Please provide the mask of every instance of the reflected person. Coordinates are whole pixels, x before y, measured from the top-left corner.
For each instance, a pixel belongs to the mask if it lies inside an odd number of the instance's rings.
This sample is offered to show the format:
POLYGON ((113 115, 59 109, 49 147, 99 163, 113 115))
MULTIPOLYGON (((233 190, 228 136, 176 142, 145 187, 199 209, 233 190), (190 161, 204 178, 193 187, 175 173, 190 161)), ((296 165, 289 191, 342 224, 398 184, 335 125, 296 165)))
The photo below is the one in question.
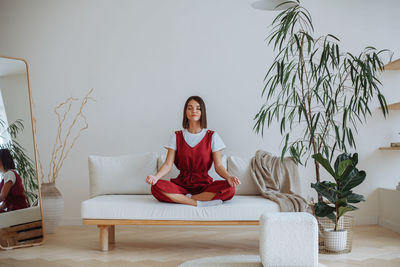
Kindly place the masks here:
POLYGON ((13 158, 9 150, 7 149, 0 149, 0 171, 2 175, 2 179, 0 183, 0 212, 7 212, 20 209, 27 208, 28 206, 21 177, 19 175, 16 170, 13 158))

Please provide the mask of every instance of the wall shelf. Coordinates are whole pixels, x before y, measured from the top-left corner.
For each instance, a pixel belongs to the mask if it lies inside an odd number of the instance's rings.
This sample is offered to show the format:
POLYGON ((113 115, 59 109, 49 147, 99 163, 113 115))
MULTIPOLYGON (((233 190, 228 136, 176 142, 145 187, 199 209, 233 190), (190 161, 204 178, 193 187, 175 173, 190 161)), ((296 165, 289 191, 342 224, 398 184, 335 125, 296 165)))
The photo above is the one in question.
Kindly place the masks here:
MULTIPOLYGON (((388 109, 391 110, 400 110, 400 102, 398 102, 391 104, 387 105, 388 109)), ((381 109, 381 107, 378 108, 381 109)))
MULTIPOLYGON (((385 70, 400 70, 400 59, 397 59, 384 66, 385 70)), ((390 104, 387 106, 389 110, 400 110, 400 102, 395 102, 397 103, 390 104)), ((395 147, 389 146, 391 147, 379 147, 379 150, 400 150, 400 147, 395 147)))
POLYGON ((380 147, 379 150, 400 150, 400 147, 380 147))
POLYGON ((389 110, 400 110, 400 102, 396 102, 398 103, 389 104, 388 107, 389 110))
POLYGON ((398 60, 395 60, 389 63, 384 66, 385 70, 400 70, 400 59, 396 59, 398 60))

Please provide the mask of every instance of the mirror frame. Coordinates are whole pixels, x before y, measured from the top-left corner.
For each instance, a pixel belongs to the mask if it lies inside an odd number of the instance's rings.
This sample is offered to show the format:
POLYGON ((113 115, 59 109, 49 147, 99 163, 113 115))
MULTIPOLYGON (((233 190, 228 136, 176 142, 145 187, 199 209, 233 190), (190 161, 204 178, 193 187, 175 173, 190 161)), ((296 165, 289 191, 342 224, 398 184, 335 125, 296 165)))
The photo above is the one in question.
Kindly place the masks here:
POLYGON ((36 147, 37 149, 35 129, 37 129, 36 128, 34 120, 33 111, 33 105, 31 89, 30 85, 29 66, 28 61, 23 58, 12 57, 8 56, 0 55, 0 58, 4 58, 8 59, 17 60, 24 62, 26 67, 27 82, 29 97, 30 111, 32 127, 33 144, 34 150, 35 162, 36 170, 36 174, 38 185, 38 190, 40 209, 41 214, 42 230, 42 239, 40 242, 36 243, 26 244, 7 247, 2 247, 0 244, 0 249, 6 250, 24 247, 28 247, 41 245, 44 243, 45 239, 44 219, 41 191, 41 184, 39 179, 38 166, 37 152, 36 147))

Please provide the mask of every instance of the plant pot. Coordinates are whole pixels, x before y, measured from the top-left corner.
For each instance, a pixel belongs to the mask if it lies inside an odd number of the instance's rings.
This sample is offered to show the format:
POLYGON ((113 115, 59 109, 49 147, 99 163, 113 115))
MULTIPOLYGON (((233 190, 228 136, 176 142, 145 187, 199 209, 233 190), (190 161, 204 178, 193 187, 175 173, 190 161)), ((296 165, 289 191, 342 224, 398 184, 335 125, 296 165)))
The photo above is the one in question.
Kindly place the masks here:
POLYGON ((64 202, 60 191, 56 188, 55 183, 41 183, 42 206, 43 210, 44 230, 47 234, 55 233, 57 227, 60 223, 64 213, 64 202))
POLYGON ((327 250, 337 252, 342 251, 346 249, 347 237, 347 230, 340 229, 340 230, 335 231, 332 229, 326 229, 324 230, 325 242, 325 247, 327 250))

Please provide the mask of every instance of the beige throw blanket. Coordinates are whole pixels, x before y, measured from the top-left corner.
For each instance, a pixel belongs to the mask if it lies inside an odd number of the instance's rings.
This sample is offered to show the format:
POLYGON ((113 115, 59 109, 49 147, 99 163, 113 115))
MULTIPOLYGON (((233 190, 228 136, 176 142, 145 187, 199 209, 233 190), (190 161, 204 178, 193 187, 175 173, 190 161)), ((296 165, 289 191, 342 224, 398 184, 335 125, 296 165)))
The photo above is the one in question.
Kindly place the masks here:
POLYGON ((281 157, 272 156, 270 153, 260 150, 258 150, 251 161, 251 174, 261 194, 266 198, 278 203, 282 212, 298 212, 307 210, 307 204, 305 199, 299 195, 301 189, 299 175, 297 166, 291 157, 285 157, 281 162, 281 157))

